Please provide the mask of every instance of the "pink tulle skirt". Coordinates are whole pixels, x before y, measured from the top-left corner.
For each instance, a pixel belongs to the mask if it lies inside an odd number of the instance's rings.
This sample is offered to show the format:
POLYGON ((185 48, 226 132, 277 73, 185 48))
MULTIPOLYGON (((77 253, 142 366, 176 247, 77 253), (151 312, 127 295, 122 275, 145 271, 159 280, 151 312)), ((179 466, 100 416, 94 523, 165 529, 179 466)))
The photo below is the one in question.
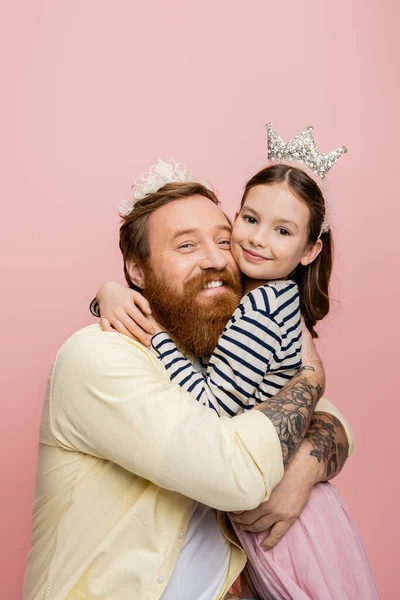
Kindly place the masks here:
POLYGON ((257 534, 246 532, 231 522, 248 557, 247 572, 246 579, 250 579, 251 587, 246 593, 257 594, 261 600, 377 600, 378 596, 365 550, 356 526, 339 492, 329 482, 315 486, 310 499, 298 519, 274 549, 264 552, 260 547, 260 543, 266 536, 265 532, 257 534))

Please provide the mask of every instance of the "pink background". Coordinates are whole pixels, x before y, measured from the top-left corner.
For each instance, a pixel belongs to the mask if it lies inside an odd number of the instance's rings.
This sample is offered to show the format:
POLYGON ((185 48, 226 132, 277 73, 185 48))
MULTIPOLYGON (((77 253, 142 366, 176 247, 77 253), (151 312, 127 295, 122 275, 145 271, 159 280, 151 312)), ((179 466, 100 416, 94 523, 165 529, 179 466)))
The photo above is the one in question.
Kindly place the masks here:
POLYGON ((398 541, 399 533, 397 460, 400 412, 394 386, 398 356, 398 311, 394 301, 399 290, 398 193, 399 86, 396 77, 399 56, 398 27, 399 11, 395 1, 368 2, 353 0, 287 2, 207 0, 197 3, 184 1, 72 0, 14 0, 3 14, 1 36, 2 86, 1 135, 3 147, 1 187, 2 342, 1 497, 1 598, 15 600, 20 597, 25 557, 29 547, 30 519, 37 445, 36 439, 46 376, 57 348, 69 334, 91 321, 87 306, 101 281, 122 276, 121 262, 117 245, 118 219, 114 206, 129 195, 131 181, 160 157, 184 161, 198 176, 209 180, 218 188, 225 208, 233 215, 245 180, 265 158, 264 123, 270 119, 286 139, 311 122, 321 152, 345 143, 350 151, 331 172, 330 187, 336 199, 335 219, 337 248, 334 293, 338 301, 322 330, 321 348, 328 374, 328 396, 347 414, 356 434, 358 450, 337 482, 354 514, 367 548, 382 599, 398 599, 398 541))

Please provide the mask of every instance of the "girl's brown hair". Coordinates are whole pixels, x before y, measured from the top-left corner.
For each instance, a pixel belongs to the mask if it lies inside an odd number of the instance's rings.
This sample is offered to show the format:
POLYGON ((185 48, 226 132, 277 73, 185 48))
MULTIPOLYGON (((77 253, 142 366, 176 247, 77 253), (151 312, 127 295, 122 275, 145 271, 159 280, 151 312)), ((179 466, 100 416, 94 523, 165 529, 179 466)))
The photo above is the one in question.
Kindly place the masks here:
POLYGON ((241 204, 242 209, 250 189, 259 185, 273 185, 281 183, 285 183, 296 197, 307 205, 310 211, 309 236, 309 244, 315 244, 320 237, 323 244, 321 252, 313 262, 306 266, 299 264, 294 271, 288 277, 298 283, 300 298, 300 308, 306 324, 313 338, 319 337, 314 328, 317 322, 322 319, 328 314, 330 306, 329 291, 329 283, 332 271, 333 255, 333 239, 330 231, 320 234, 326 208, 324 197, 318 184, 302 169, 283 164, 275 164, 261 170, 247 182, 241 204))

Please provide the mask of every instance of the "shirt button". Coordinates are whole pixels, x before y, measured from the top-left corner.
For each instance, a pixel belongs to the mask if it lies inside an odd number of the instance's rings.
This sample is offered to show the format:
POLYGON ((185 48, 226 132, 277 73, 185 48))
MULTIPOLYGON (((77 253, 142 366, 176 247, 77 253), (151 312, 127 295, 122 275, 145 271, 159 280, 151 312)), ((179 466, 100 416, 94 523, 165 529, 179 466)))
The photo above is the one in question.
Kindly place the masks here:
POLYGON ((183 538, 184 534, 184 531, 183 530, 179 533, 179 537, 180 539, 183 538))
POLYGON ((159 576, 157 579, 157 581, 160 585, 161 584, 164 582, 164 578, 163 576, 159 576))

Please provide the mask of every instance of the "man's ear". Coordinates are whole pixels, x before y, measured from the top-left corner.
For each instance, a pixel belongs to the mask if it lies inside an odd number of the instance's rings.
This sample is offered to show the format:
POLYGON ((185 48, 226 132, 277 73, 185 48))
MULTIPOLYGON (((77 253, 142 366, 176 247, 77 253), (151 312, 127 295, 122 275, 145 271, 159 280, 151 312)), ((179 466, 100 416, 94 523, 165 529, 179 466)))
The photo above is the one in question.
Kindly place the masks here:
POLYGON ((134 261, 127 261, 126 266, 127 271, 132 282, 136 286, 141 289, 143 289, 145 285, 144 271, 142 266, 138 263, 134 261))
POLYGON ((316 243, 308 248, 306 252, 301 260, 301 265, 306 266, 312 263, 317 257, 320 253, 322 249, 323 245, 323 243, 319 238, 316 243))

